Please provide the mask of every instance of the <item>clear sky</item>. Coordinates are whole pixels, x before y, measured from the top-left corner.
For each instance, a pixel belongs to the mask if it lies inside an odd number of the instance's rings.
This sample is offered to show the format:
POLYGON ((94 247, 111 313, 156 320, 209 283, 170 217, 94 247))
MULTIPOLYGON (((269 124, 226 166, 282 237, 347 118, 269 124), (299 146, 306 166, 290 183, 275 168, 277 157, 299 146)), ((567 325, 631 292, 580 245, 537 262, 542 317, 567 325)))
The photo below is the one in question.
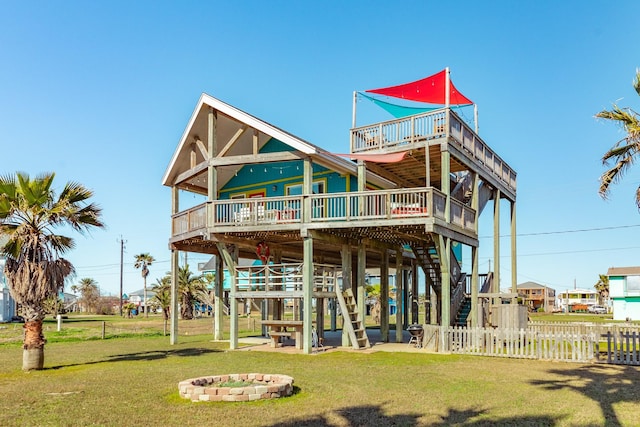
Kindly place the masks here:
MULTIPOLYGON (((103 292, 118 295, 120 282, 120 238, 126 241, 124 256, 124 292, 142 289, 141 273, 133 268, 135 254, 149 252, 158 260, 150 269, 150 285, 169 270, 170 192, 160 181, 202 91, 330 151, 348 151, 352 92, 409 82, 450 67, 452 79, 459 90, 479 105, 480 136, 518 173, 517 214, 518 283, 533 281, 560 290, 576 287, 591 288, 610 266, 640 266, 640 215, 633 202, 640 179, 640 165, 630 172, 606 202, 597 195, 599 177, 605 169, 599 159, 624 134, 611 124, 595 119, 594 114, 615 102, 640 109, 640 100, 630 84, 640 61, 639 1, 566 1, 325 1, 321 2, 249 1, 220 2, 202 1, 0 1, 0 173, 55 171, 58 190, 66 181, 77 181, 95 191, 94 201, 102 206, 107 229, 76 237, 77 248, 65 256, 77 267, 77 278, 94 277, 103 292)), ((481 215, 480 273, 486 271, 493 256, 490 208, 481 215)), ((502 288, 510 285, 509 225, 503 224, 502 288)), ((189 254, 189 264, 208 260, 204 255, 189 254)), ((505 204, 501 213, 506 221, 510 212, 505 204)))

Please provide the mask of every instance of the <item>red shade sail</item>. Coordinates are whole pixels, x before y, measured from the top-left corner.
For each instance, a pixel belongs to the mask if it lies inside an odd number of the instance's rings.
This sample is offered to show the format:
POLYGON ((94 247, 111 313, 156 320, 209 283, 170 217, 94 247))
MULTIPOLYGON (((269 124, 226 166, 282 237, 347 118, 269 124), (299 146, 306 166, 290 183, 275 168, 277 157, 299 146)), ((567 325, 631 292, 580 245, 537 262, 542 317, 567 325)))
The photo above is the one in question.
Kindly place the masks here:
POLYGON ((365 154, 361 153, 357 154, 353 153, 344 154, 336 153, 332 153, 335 155, 344 157, 348 157, 352 160, 360 160, 372 162, 377 163, 395 163, 401 161, 407 155, 408 151, 404 151, 402 152, 393 153, 385 154, 365 154))
MULTIPOLYGON (((446 104, 445 93, 446 69, 438 73, 420 80, 400 85, 383 88, 368 90, 366 92, 414 101, 435 104, 446 104)), ((455 105, 469 105, 474 103, 457 90, 451 81, 449 81, 450 89, 450 104, 455 105)))

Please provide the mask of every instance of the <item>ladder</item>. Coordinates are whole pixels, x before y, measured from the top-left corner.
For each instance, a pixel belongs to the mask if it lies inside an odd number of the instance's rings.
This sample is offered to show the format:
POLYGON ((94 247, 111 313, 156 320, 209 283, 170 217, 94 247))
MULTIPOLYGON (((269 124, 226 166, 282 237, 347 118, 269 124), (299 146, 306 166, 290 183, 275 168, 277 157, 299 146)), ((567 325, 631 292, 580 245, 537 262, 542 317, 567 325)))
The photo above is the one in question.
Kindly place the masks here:
POLYGON ((360 318, 357 305, 352 289, 350 288, 341 292, 337 290, 336 294, 344 319, 344 323, 343 327, 348 334, 353 348, 356 349, 370 348, 370 344, 362 318, 360 318))

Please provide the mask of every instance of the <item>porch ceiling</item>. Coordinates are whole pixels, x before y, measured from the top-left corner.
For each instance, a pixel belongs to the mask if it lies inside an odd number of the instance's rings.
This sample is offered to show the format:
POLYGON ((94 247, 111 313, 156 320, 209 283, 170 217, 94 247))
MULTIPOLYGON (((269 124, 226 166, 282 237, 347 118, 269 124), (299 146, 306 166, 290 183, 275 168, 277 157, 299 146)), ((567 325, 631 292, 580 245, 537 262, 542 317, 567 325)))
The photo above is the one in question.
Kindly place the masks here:
MULTIPOLYGON (((367 241, 367 265, 373 267, 379 266, 380 258, 380 252, 384 249, 394 249, 411 244, 424 244, 430 242, 432 238, 430 233, 425 232, 425 225, 407 225, 396 227, 371 227, 336 229, 327 229, 313 230, 323 236, 314 239, 314 258, 322 262, 336 264, 341 264, 341 242, 348 242, 355 248, 360 241, 367 241)), ((211 241, 199 236, 173 243, 176 249, 193 252, 217 254, 216 241, 238 245, 240 258, 256 258, 255 248, 259 242, 266 242, 270 246, 272 255, 279 249, 283 258, 301 260, 303 249, 303 239, 298 231, 281 232, 267 231, 256 231, 221 234, 216 234, 211 241)))
MULTIPOLYGON (((367 168, 377 174, 392 180, 397 183, 405 187, 426 187, 426 147, 414 149, 409 152, 402 161, 393 163, 367 163, 367 168)), ((429 146, 429 159, 430 185, 441 189, 441 183, 442 163, 441 159, 440 144, 429 146)), ((450 172, 456 172, 468 170, 464 165, 452 157, 450 163, 450 172)), ((376 154, 375 150, 367 153, 370 154, 376 154)), ((383 151, 387 153, 390 151, 383 151)))

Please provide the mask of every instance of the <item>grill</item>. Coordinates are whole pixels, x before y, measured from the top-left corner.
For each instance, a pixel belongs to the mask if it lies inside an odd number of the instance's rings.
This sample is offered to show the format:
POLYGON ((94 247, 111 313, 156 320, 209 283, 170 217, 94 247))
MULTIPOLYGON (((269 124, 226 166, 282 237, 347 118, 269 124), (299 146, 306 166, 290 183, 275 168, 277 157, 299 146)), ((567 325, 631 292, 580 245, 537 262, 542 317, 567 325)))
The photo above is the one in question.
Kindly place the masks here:
POLYGON ((412 324, 406 329, 410 334, 409 345, 413 344, 417 348, 422 348, 422 339, 424 335, 424 330, 422 325, 418 324, 412 324))

